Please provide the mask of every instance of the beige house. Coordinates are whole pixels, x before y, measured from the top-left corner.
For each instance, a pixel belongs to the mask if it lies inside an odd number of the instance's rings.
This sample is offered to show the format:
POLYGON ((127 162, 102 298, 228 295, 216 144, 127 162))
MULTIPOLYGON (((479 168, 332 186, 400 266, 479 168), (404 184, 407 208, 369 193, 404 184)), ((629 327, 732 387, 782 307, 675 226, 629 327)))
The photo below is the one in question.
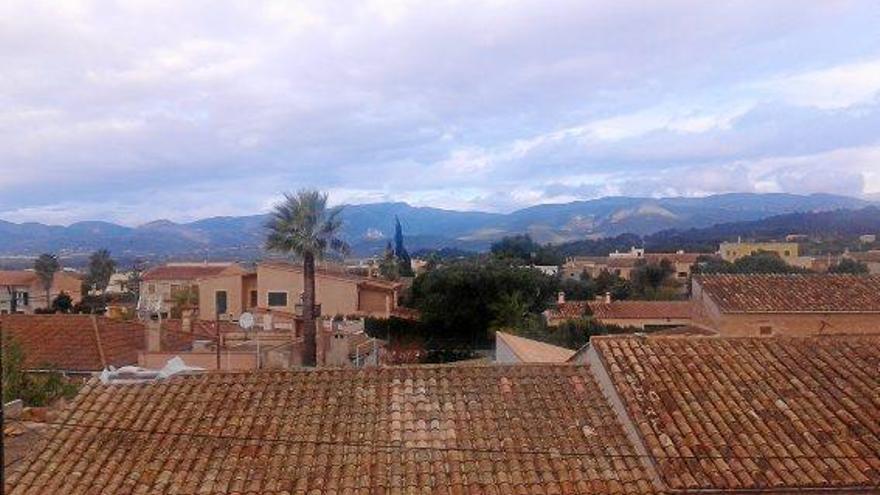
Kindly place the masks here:
POLYGON ((667 259, 671 263, 674 270, 674 277, 680 281, 686 281, 691 274, 692 267, 704 253, 688 253, 681 251, 673 253, 646 253, 641 249, 634 248, 629 252, 622 253, 616 252, 608 256, 577 256, 568 258, 562 268, 562 278, 579 279, 584 272, 594 279, 604 271, 615 274, 625 279, 630 279, 632 271, 641 263, 658 264, 667 259))
POLYGON ((82 299, 82 281, 78 275, 67 271, 59 271, 54 274, 48 301, 46 297, 46 292, 38 275, 33 270, 22 270, 18 271, 0 271, 0 314, 8 314, 12 313, 31 314, 37 309, 44 309, 50 306, 52 301, 62 293, 66 294, 71 297, 73 304, 79 303, 82 299))
POLYGON ((747 256, 756 254, 762 251, 775 253, 789 264, 798 265, 799 251, 799 244, 792 242, 741 242, 725 242, 720 244, 718 252, 722 259, 729 262, 733 262, 740 258, 747 256))
MULTIPOLYGON (((302 266, 290 263, 273 261, 260 263, 253 272, 231 269, 199 279, 199 297, 200 319, 213 319, 215 315, 227 320, 237 320, 241 312, 257 308, 293 314, 297 314, 303 288, 302 266)), ((361 277, 326 268, 317 268, 316 273, 316 301, 323 315, 355 315, 388 318, 395 312, 401 284, 373 278, 361 277)))
POLYGON ((880 333, 880 275, 805 274, 741 275, 722 274, 696 276, 693 281, 692 298, 694 305, 694 323, 711 328, 726 336, 747 336, 853 334, 880 333))
POLYGON ((143 308, 154 308, 161 304, 161 311, 166 314, 174 304, 174 297, 179 292, 189 290, 199 292, 198 280, 203 278, 216 276, 237 265, 231 262, 176 262, 166 264, 150 269, 143 274, 140 286, 140 297, 139 306, 143 308))

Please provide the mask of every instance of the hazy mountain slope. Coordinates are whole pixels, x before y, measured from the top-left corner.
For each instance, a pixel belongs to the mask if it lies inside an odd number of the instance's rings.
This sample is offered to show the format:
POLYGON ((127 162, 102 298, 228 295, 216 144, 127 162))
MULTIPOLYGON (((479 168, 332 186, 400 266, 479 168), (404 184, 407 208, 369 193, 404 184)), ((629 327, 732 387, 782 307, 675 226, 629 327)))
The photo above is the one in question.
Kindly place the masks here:
MULTIPOLYGON (((723 222, 755 220, 778 214, 864 207, 870 203, 858 199, 829 195, 751 194, 727 194, 700 198, 665 198, 661 199, 614 197, 560 204, 540 205, 505 214, 454 211, 423 207, 415 207, 399 202, 345 206, 343 234, 359 255, 381 252, 393 232, 394 216, 400 217, 410 249, 453 247, 468 249, 485 249, 495 240, 505 235, 528 232, 538 241, 559 243, 579 239, 603 237, 626 233, 645 235, 671 228, 682 229, 704 227, 723 222)), ((99 248, 108 248, 117 255, 155 257, 169 256, 251 258, 260 254, 264 238, 265 214, 236 217, 214 217, 187 223, 159 220, 134 228, 103 222, 79 222, 66 227, 27 223, 18 224, 0 221, 0 254, 37 254, 41 252, 82 253, 99 248)))

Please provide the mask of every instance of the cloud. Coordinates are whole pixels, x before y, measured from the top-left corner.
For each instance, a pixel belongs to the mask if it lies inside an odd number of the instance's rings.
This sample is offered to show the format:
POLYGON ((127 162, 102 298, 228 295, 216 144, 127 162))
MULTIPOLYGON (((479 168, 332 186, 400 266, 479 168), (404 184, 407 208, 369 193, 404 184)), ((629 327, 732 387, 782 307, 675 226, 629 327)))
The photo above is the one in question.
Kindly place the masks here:
POLYGON ((386 1, 128 2, 114 5, 91 1, 31 2, 13 1, 0 4, 0 219, 63 222, 101 218, 135 224, 161 217, 182 220, 218 214, 248 214, 264 210, 281 191, 309 186, 330 190, 335 202, 403 200, 420 205, 505 211, 539 202, 583 199, 607 194, 658 195, 773 189, 800 192, 820 188, 859 195, 880 191, 875 162, 854 158, 840 162, 847 172, 831 182, 826 172, 803 175, 784 163, 792 157, 855 156, 878 145, 880 126, 880 55, 876 43, 877 5, 873 2, 736 1, 723 3, 676 0, 648 5, 607 0, 589 3, 567 0, 511 2, 443 0, 434 2, 386 1))

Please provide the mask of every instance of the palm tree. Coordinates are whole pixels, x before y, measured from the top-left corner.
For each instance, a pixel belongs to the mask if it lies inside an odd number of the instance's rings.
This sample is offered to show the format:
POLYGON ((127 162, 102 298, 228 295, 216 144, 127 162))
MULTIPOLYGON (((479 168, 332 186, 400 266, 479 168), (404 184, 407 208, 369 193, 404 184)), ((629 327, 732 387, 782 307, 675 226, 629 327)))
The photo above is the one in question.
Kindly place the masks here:
POLYGON ((341 207, 327 208, 328 194, 315 190, 300 190, 296 194, 284 193, 284 200, 276 204, 267 225, 269 231, 266 242, 266 250, 295 255, 302 259, 304 288, 302 298, 304 330, 304 348, 303 364, 307 366, 315 365, 316 357, 315 273, 315 259, 322 259, 328 251, 334 251, 344 254, 348 252, 348 245, 338 237, 342 222, 340 217, 341 207))
POLYGON ((116 263, 112 258, 108 249, 99 249, 91 254, 89 258, 88 274, 87 279, 89 286, 102 292, 103 293, 109 284, 111 276, 115 273, 116 263))
POLYGON ((42 286, 46 294, 46 308, 50 308, 51 304, 50 295, 55 273, 61 269, 60 263, 55 255, 49 254, 41 254, 36 260, 34 266, 34 270, 39 278, 42 286))

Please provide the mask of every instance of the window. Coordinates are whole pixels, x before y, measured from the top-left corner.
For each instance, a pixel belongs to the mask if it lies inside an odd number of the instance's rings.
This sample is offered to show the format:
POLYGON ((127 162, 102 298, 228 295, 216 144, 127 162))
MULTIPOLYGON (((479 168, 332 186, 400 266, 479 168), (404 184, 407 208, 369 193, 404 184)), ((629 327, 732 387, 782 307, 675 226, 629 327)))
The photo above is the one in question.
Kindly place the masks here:
POLYGON ((156 288, 155 284, 148 284, 147 288, 149 294, 153 294, 156 292, 156 288))
POLYGON ((227 313, 227 293, 225 290, 215 291, 215 310, 218 315, 227 313))
POLYGON ((785 250, 784 252, 784 256, 787 257, 789 257, 791 255, 789 250, 785 250))
POLYGON ((272 307, 287 306, 287 292, 268 292, 267 296, 267 300, 268 306, 272 307))
POLYGON ((772 335, 773 331, 771 326, 761 326, 759 330, 761 335, 772 335))
POLYGON ((249 306, 252 307, 257 307, 258 305, 258 291, 256 290, 251 290, 249 294, 249 306))
POLYGON ((678 277, 681 278, 686 278, 688 276, 687 272, 678 272, 678 277))

